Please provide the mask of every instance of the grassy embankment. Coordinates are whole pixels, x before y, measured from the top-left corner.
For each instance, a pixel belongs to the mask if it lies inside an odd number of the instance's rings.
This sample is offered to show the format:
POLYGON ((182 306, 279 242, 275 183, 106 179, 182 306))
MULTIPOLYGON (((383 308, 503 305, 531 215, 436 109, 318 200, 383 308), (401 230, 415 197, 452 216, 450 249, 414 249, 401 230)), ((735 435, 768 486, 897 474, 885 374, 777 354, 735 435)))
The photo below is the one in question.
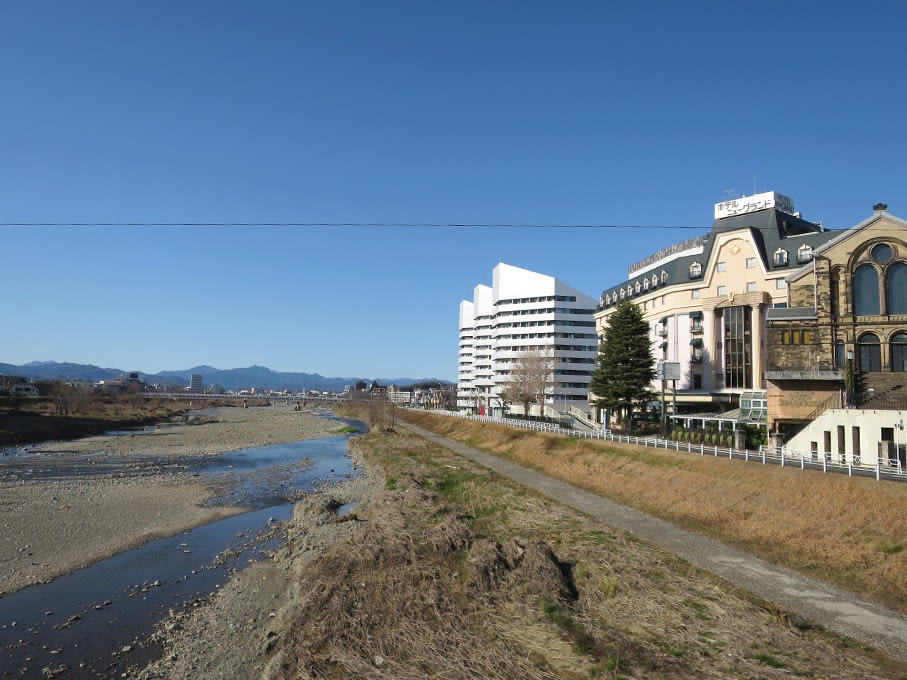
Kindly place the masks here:
POLYGON ((550 435, 424 413, 398 410, 396 415, 435 432, 514 461, 625 504, 652 513, 685 528, 698 531, 771 561, 851 591, 907 614, 907 490, 906 484, 757 464, 698 455, 550 435))
POLYGON ((0 446, 22 445, 57 440, 67 440, 101 434, 108 431, 140 427, 168 421, 192 409, 212 405, 197 400, 193 402, 143 398, 140 394, 118 397, 87 396, 79 401, 78 408, 64 415, 52 398, 18 399, 0 398, 0 446))
MULTIPOLYGON (((317 559, 300 565, 284 655, 271 677, 314 678, 391 677, 403 680, 428 677, 463 678, 586 678, 591 677, 742 678, 807 677, 874 678, 907 677, 907 669, 860 646, 828 634, 757 600, 665 553, 521 487, 399 427, 394 432, 381 429, 353 441, 354 445, 385 479, 380 492, 354 509, 364 523, 317 559)), ((419 419, 421 423, 508 452, 524 446, 562 460, 568 456, 555 440, 527 438, 504 428, 458 430, 459 421, 419 419)), ((608 458, 607 453, 590 451, 581 455, 608 458)), ((631 462, 619 456, 611 464, 631 462)))

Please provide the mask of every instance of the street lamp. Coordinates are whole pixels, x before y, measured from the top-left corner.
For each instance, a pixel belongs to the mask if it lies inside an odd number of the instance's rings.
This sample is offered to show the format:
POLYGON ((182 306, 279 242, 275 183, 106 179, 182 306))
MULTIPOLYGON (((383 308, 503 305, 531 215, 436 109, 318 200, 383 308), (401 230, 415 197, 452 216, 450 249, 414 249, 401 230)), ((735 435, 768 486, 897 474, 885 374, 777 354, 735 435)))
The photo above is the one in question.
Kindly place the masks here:
POLYGON ((898 462, 899 473, 900 471, 901 464, 900 445, 900 431, 904 429, 903 419, 901 419, 894 425, 895 429, 895 442, 896 446, 895 455, 898 462))

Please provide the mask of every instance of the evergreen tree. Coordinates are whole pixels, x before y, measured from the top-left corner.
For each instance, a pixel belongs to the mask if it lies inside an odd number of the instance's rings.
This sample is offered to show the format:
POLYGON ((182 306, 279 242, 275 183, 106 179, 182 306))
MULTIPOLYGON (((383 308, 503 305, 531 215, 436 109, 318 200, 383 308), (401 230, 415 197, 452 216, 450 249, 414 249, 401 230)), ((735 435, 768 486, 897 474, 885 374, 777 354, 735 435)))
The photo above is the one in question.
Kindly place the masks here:
POLYGON ((627 301, 621 301, 611 315, 599 348, 598 365, 590 384, 590 389, 597 398, 596 405, 607 409, 620 421, 629 418, 629 429, 632 433, 632 413, 635 407, 642 406, 652 398, 650 384, 656 374, 649 338, 649 327, 637 305, 627 301))

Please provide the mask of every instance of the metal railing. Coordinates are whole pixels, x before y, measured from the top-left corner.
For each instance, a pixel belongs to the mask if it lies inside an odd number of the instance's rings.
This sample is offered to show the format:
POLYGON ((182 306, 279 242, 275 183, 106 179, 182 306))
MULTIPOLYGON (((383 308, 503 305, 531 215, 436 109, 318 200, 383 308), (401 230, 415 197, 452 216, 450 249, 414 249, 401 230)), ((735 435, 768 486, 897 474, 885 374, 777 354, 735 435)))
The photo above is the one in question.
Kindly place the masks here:
POLYGON ((581 430, 564 427, 556 423, 489 416, 480 416, 445 410, 433 410, 432 413, 573 437, 650 447, 674 452, 716 457, 789 467, 855 476, 873 477, 877 480, 907 481, 907 469, 899 459, 886 458, 852 457, 849 461, 828 452, 807 452, 763 445, 757 450, 742 450, 716 445, 699 444, 666 439, 656 436, 638 436, 618 434, 606 429, 581 430))

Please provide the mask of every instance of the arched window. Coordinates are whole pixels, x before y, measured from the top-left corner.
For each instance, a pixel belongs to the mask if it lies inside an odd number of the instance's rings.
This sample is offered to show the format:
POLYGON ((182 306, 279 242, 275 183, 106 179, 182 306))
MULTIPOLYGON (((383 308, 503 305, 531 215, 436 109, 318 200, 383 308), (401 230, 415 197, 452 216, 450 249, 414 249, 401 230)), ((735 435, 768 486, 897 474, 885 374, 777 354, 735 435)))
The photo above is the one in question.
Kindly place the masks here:
POLYGON ((807 244, 803 244, 798 248, 797 255, 797 260, 799 264, 803 264, 808 262, 813 259, 813 250, 811 246, 807 244))
POLYGON ((622 288, 620 291, 620 298, 623 299, 624 299, 626 295, 626 291, 622 288))
POLYGON ((667 283, 668 279, 668 274, 664 269, 661 273, 661 283, 667 283))
POLYGON ((775 266, 786 266, 788 262, 788 255, 787 251, 779 247, 773 254, 773 262, 775 266))
POLYGON ((859 359, 859 369, 863 372, 877 372, 881 371, 881 348, 878 336, 873 333, 865 333, 859 337, 858 341, 859 359))
POLYGON ((697 262, 692 262, 689 267, 689 278, 694 279, 698 279, 702 277, 702 267, 701 263, 697 262))
POLYGON ((891 337, 890 346, 891 370, 894 372, 903 372, 907 371, 907 333, 899 332, 891 337))
POLYGON ((643 281, 643 289, 647 291, 649 288, 649 279, 647 278, 646 277, 643 281))
POLYGON ((635 291, 638 295, 640 293, 641 289, 641 284, 638 280, 635 284, 635 291))
POLYGON ((854 272, 853 277, 854 299, 854 314, 859 315, 880 315, 879 283, 877 270, 872 265, 865 264, 858 267, 854 272))
POLYGON ((886 304, 887 314, 907 314, 907 264, 900 262, 896 262, 889 266, 885 274, 886 298, 886 304))

